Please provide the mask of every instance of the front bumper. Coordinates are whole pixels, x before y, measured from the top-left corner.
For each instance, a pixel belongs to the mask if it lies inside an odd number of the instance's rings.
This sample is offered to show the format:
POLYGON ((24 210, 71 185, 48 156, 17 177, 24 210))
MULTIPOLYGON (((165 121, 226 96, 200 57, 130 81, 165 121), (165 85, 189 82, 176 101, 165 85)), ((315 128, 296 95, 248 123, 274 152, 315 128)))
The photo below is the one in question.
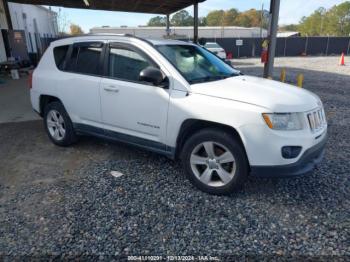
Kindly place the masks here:
POLYGON ((257 177, 290 177, 303 175, 308 173, 312 171, 322 160, 324 155, 325 147, 327 140, 327 135, 320 142, 307 150, 302 155, 297 162, 290 164, 285 165, 267 166, 251 166, 251 175, 257 177))

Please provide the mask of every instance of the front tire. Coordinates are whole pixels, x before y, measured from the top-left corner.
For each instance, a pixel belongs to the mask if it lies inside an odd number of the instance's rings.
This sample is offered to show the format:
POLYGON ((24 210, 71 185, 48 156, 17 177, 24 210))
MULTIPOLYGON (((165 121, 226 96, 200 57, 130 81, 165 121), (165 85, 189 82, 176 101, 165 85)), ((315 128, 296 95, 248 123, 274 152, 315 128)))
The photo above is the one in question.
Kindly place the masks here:
POLYGON ((45 106, 44 113, 44 123, 46 131, 51 141, 56 145, 65 147, 73 144, 77 141, 77 137, 74 130, 73 125, 70 118, 61 102, 56 101, 52 102, 45 106))
POLYGON ((245 151, 239 140, 233 135, 225 131, 218 129, 204 129, 193 135, 185 144, 183 148, 181 158, 184 169, 188 177, 192 184, 201 190, 208 193, 218 195, 224 195, 232 193, 242 186, 248 175, 248 163, 245 151))

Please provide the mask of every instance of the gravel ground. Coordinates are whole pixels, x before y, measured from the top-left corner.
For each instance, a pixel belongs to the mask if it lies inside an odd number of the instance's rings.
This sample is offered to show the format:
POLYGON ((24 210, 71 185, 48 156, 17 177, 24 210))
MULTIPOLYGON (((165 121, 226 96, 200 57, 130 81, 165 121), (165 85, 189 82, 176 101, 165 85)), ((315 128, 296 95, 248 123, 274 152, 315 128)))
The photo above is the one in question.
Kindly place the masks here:
MULTIPOLYGON (((329 120, 329 140, 324 161, 312 174, 301 178, 287 179, 264 179, 250 178, 242 190, 231 196, 221 197, 208 195, 197 190, 186 180, 179 164, 157 155, 118 144, 109 144, 91 139, 83 139, 76 147, 58 150, 58 154, 65 154, 70 158, 77 151, 85 161, 79 161, 79 167, 71 167, 69 171, 58 165, 48 173, 47 177, 55 177, 52 181, 43 181, 44 174, 40 174, 41 180, 37 180, 38 170, 25 171, 21 181, 17 183, 7 177, 0 182, 0 255, 58 255, 75 256, 92 255, 96 258, 108 260, 110 255, 211 255, 223 259, 230 255, 240 256, 249 255, 261 258, 271 256, 291 256, 297 259, 310 257, 327 260, 350 260, 350 191, 349 187, 350 133, 350 67, 338 67, 336 58, 283 58, 276 61, 276 78, 281 67, 287 67, 288 81, 292 82, 298 73, 305 73, 304 87, 317 93, 323 100, 329 120), (111 170, 122 172, 122 176, 116 178, 110 175, 111 170)), ((233 61, 243 72, 257 75, 261 75, 261 66, 256 59, 233 61)), ((12 134, 31 132, 24 123, 0 128, 0 139, 13 130, 12 134)), ((31 144, 43 143, 45 135, 38 130, 38 141, 31 144)), ((29 143, 26 139, 18 138, 20 143, 29 143)), ((47 153, 58 149, 52 145, 47 153)), ((7 145, 6 152, 11 152, 11 145, 7 145)), ((6 168, 7 162, 0 162, 6 168)), ((42 124, 36 124, 39 129, 42 124)), ((15 161, 8 158, 8 162, 15 161)))

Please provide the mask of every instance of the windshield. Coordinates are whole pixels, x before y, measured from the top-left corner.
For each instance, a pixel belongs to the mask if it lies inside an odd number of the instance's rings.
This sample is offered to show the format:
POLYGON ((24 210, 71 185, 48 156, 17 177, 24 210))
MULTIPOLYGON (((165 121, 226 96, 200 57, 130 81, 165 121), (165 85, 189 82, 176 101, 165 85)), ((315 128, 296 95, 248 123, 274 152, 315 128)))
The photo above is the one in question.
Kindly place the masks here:
POLYGON ((206 43, 204 47, 207 48, 221 48, 221 46, 220 46, 216 43, 206 43))
POLYGON ((239 71, 232 68, 219 58, 210 52, 201 47, 192 45, 160 45, 156 47, 176 68, 184 77, 190 84, 212 81, 223 79, 239 75, 239 71))

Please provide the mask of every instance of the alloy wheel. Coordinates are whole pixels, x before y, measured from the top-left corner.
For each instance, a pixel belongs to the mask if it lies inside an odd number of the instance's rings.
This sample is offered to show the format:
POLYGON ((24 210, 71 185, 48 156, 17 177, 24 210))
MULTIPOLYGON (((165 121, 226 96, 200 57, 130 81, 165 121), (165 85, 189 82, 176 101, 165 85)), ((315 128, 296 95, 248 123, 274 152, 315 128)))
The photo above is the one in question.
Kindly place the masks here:
POLYGON ((56 140, 56 141, 60 141, 64 139, 66 132, 66 128, 64 120, 61 114, 56 110, 50 110, 47 115, 46 121, 49 132, 52 138, 56 140))
POLYGON ((211 141, 207 141, 200 144, 195 147, 191 154, 190 159, 191 168, 196 177, 203 183, 209 186, 216 187, 227 185, 233 178, 236 172, 236 162, 234 157, 230 150, 223 145, 219 143, 211 141))

